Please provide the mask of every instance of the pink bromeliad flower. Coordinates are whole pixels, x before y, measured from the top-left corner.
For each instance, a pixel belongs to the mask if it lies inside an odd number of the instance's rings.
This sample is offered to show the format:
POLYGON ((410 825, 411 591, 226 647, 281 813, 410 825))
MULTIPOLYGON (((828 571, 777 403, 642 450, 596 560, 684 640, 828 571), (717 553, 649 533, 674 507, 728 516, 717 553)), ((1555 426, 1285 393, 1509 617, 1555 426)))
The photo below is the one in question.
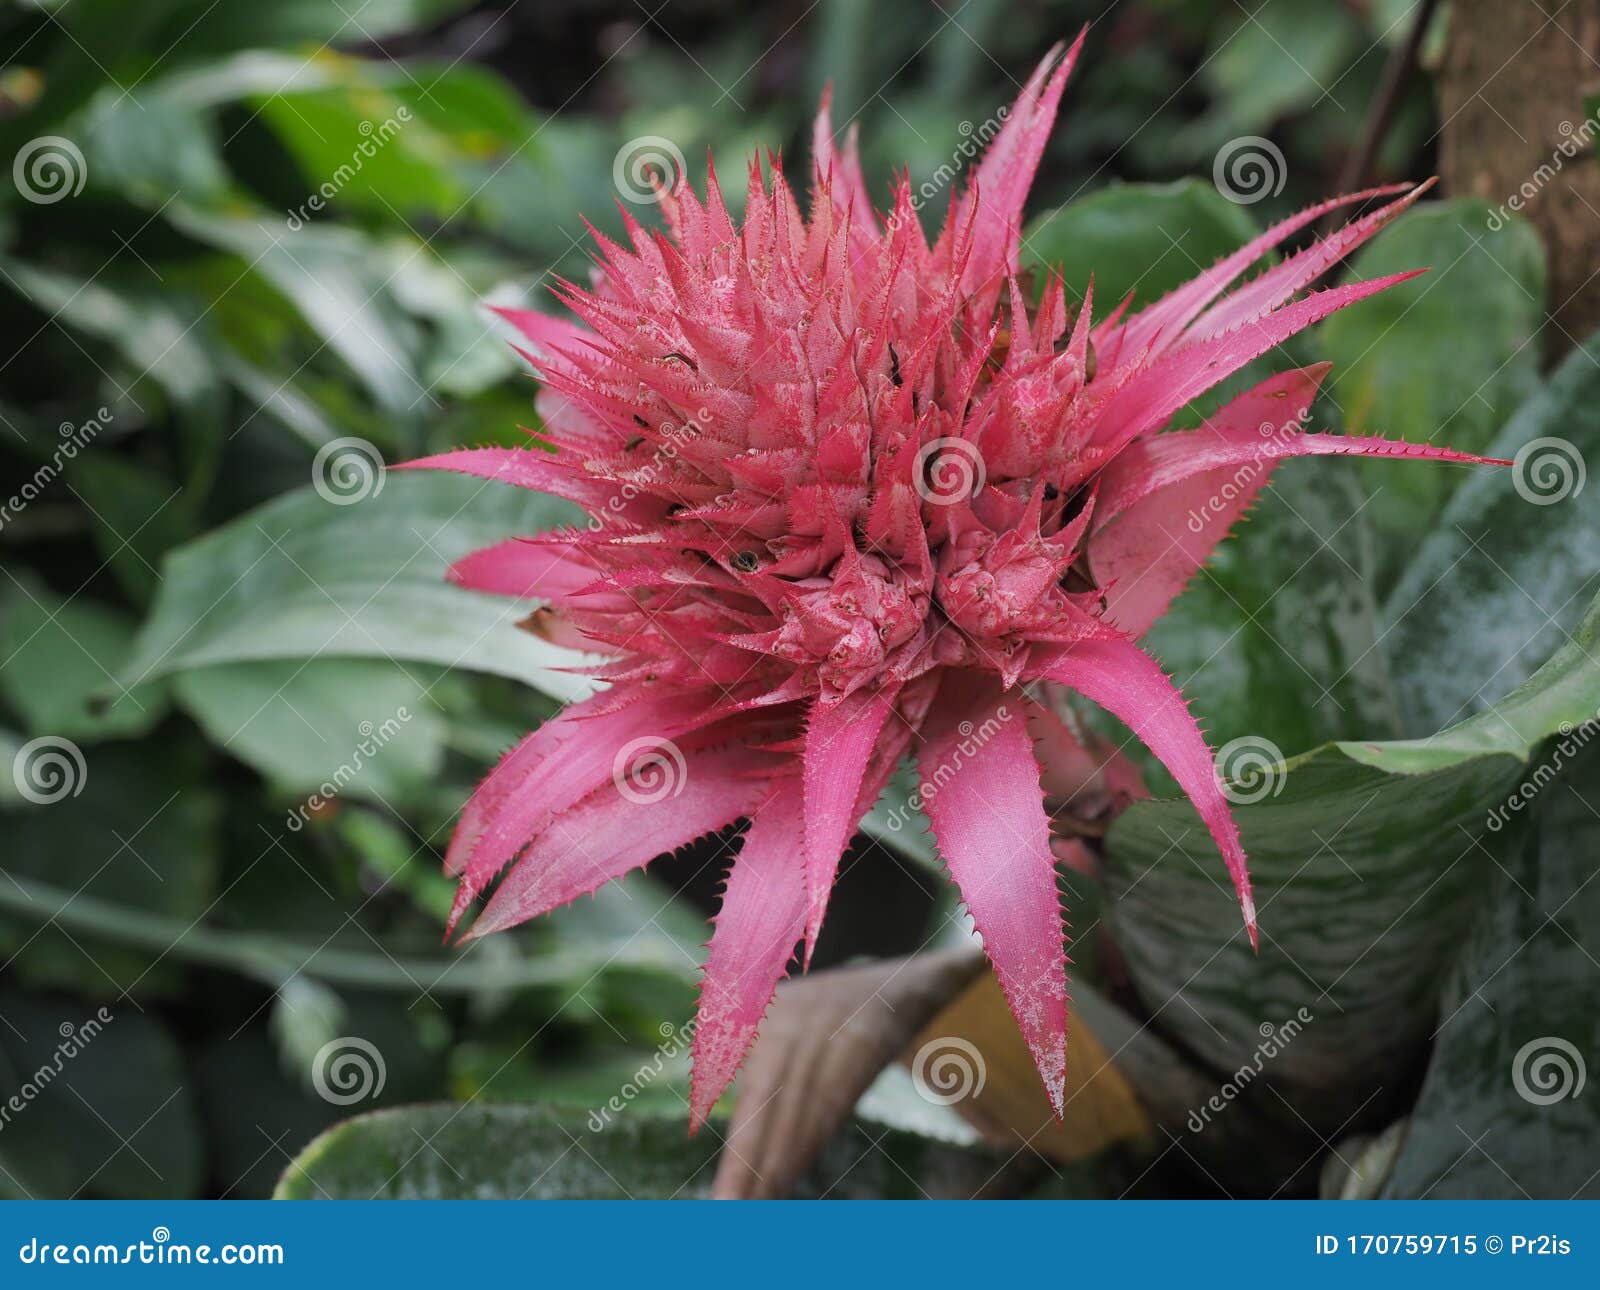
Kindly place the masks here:
POLYGON ((1279 459, 1308 454, 1365 454, 1484 462, 1443 448, 1302 432, 1324 366, 1284 372, 1233 399, 1197 429, 1161 432, 1177 411, 1308 325, 1411 276, 1404 274, 1303 294, 1306 287, 1412 202, 1421 189, 1384 188, 1340 198, 1293 216, 1146 309, 1092 318, 1092 289, 1074 314, 1056 277, 1035 305, 1018 282, 1021 212, 1081 40, 1039 66, 930 247, 902 176, 883 215, 869 201, 853 138, 836 152, 826 103, 816 124, 809 213, 803 215, 778 166, 751 165, 743 223, 730 218, 713 171, 703 201, 681 179, 660 197, 670 236, 628 222, 626 247, 595 234, 600 253, 589 289, 564 282, 557 293, 579 321, 509 309, 544 383, 532 447, 451 452, 409 464, 489 478, 570 498, 592 516, 586 529, 510 539, 461 560, 451 573, 465 587, 548 602, 534 618, 548 638, 611 657, 598 672, 610 685, 531 733, 496 766, 466 805, 445 861, 461 883, 450 927, 500 877, 472 937, 533 919, 706 833, 748 819, 709 946, 694 1042, 691 1129, 698 1127, 733 1077, 799 941, 814 945, 841 854, 901 759, 915 756, 934 833, 1058 1113, 1064 1096, 1067 996, 1062 918, 1034 739, 1071 740, 1025 687, 1059 683, 1113 712, 1166 764, 1202 815, 1232 877, 1252 941, 1257 925, 1244 853, 1207 744, 1176 688, 1136 642, 1248 507, 1279 459), (1233 288, 1245 269, 1328 211, 1381 196, 1397 199, 1233 288))

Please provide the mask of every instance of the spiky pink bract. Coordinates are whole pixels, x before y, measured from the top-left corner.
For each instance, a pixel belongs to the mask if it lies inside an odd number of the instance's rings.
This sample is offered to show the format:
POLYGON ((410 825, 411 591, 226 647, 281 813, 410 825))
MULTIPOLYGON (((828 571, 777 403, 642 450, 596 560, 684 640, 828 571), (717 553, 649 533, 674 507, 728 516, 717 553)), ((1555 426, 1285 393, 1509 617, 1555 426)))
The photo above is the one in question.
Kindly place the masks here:
POLYGON ((778 168, 751 164, 743 224, 731 219, 712 171, 703 202, 682 180, 660 195, 670 237, 627 222, 627 247, 601 237, 592 286, 558 289, 579 322, 508 310, 543 378, 542 428, 529 450, 461 450, 409 464, 493 478, 573 499, 593 517, 587 529, 507 541, 458 562, 452 576, 469 588, 548 601, 543 629, 554 639, 608 655, 606 690, 543 726, 506 755, 467 804, 446 858, 460 886, 450 925, 506 870, 471 936, 529 920, 709 831, 749 818, 711 939, 695 1039, 690 1127, 698 1127, 733 1076, 800 939, 814 943, 842 850, 901 759, 916 755, 927 814, 1058 1114, 1063 1103, 1067 1004, 1062 922, 1025 684, 1060 683, 1121 717, 1175 773, 1222 851, 1254 942, 1255 916, 1244 854, 1207 746, 1176 689, 1135 643, 1247 507, 1280 458, 1358 452, 1480 462, 1449 450, 1303 432, 1323 367, 1284 373, 1233 399, 1197 430, 1161 433, 1174 413, 1303 328, 1410 275, 1300 292, 1415 199, 1421 189, 1359 192, 1294 216, 1140 313, 1092 319, 1092 289, 1074 317, 1055 278, 1034 307, 1017 281, 1022 207, 1082 38, 1040 65, 931 246, 902 177, 883 216, 869 203, 852 139, 836 153, 826 103, 816 125, 810 212, 804 216, 778 168), (1332 209, 1382 196, 1396 199, 1224 294, 1252 263, 1332 209), (624 763, 650 749, 667 787, 640 788, 624 763))

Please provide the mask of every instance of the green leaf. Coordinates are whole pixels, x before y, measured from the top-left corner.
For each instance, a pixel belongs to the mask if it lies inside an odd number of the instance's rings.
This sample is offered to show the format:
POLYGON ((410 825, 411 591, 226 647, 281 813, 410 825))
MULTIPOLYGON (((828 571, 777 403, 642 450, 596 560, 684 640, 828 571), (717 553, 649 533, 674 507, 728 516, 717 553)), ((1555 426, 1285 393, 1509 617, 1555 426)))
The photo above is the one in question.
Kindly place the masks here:
POLYGON ((174 682, 177 696, 219 747, 251 765, 276 784, 292 791, 388 800, 400 797, 438 772, 443 756, 443 722, 428 703, 426 681, 383 659, 313 658, 300 662, 274 660, 215 665, 183 672, 174 682))
POLYGON ((1093 275, 1097 315, 1114 307, 1129 291, 1135 292, 1135 307, 1154 301, 1255 236, 1259 230, 1244 209, 1223 197, 1213 186, 1194 178, 1167 184, 1114 184, 1032 220, 1023 237, 1023 256, 1027 263, 1060 268, 1070 291, 1080 298, 1093 275))
MULTIPOLYGON (((492 70, 467 64, 414 64, 403 69, 362 60, 328 57, 319 68, 332 83, 306 86, 300 76, 267 94, 251 96, 262 117, 297 160, 308 190, 305 219, 315 218, 318 209, 359 211, 394 223, 421 215, 447 221, 461 214, 496 168, 507 165, 525 174, 546 158, 537 144, 525 154, 524 145, 537 138, 540 124, 510 86, 492 70)), ((558 187, 566 188, 558 175, 550 175, 558 187)))
POLYGON ((0 263, 2 277, 17 288, 40 311, 109 344, 143 379, 148 378, 159 384, 179 407, 199 416, 218 413, 222 391, 203 347, 192 333, 191 323, 158 294, 110 284, 106 277, 83 280, 72 275, 4 258, 0 263))
POLYGON ((96 187, 156 206, 170 195, 181 194, 193 202, 214 199, 227 191, 228 181, 210 121, 200 112, 153 87, 146 87, 135 97, 108 86, 89 104, 77 133, 83 140, 87 176, 96 187))
POLYGON ((1107 877, 1111 922, 1138 993, 1168 1036, 1175 1036, 1221 1073, 1249 1064, 1266 1026, 1281 1026, 1305 1006, 1314 1020, 1271 1061, 1272 1084, 1312 1092, 1299 1111, 1328 1132, 1382 1091, 1394 1096, 1395 1071, 1420 1052, 1431 1032, 1439 989, 1476 910, 1490 866, 1488 811, 1502 800, 1540 739, 1589 720, 1600 705, 1600 607, 1598 601, 1570 644, 1493 710, 1429 739, 1391 743, 1341 742, 1301 755, 1239 789, 1246 799, 1233 807, 1251 863, 1261 927, 1261 955, 1252 954, 1219 858, 1191 806, 1185 801, 1140 801, 1119 818, 1108 836, 1107 877))
MULTIPOLYGON (((719 1139, 716 1121, 692 1140, 687 1134, 686 1112, 655 1115, 633 1105, 608 1121, 577 1108, 470 1104, 409 1107, 372 1113, 343 1122, 309 1144, 286 1171, 274 1194, 277 1199, 424 1198, 662 1199, 704 1197, 709 1191, 719 1139)), ((987 1152, 960 1148, 902 1131, 851 1126, 832 1143, 799 1191, 809 1196, 918 1198, 931 1195, 971 1197, 995 1174, 1001 1159, 987 1152)))
POLYGON ((9 573, 10 582, 0 586, 0 695, 21 716, 30 734, 59 736, 83 742, 142 733, 159 721, 166 709, 165 686, 157 683, 116 691, 113 701, 97 710, 90 700, 109 685, 115 686, 115 675, 129 655, 136 628, 125 615, 80 595, 66 601, 33 580, 18 581, 9 573))
POLYGON ((1363 37, 1359 24, 1345 8, 1312 0, 1266 0, 1239 14, 1202 61, 1200 75, 1219 103, 1210 119, 1231 132, 1264 130, 1281 117, 1324 100, 1345 66, 1361 49, 1363 37))
POLYGON ((1600 514, 1591 492, 1600 478, 1600 338, 1597 334, 1566 359, 1543 387, 1522 405, 1488 449, 1490 455, 1513 460, 1526 447, 1528 454, 1520 468, 1475 476, 1458 491, 1385 603, 1383 644, 1399 707, 1409 730, 1434 730, 1465 712, 1480 710, 1520 683, 1570 635, 1600 580, 1600 514))
POLYGON ((561 1111, 545 1106, 438 1105, 377 1112, 344 1121, 310 1143, 287 1169, 274 1194, 277 1199, 524 1198, 634 1199, 705 1195, 717 1142, 709 1131, 689 1140, 684 1118, 641 1115, 623 1117, 597 1134, 588 1127, 582 1110, 561 1111))
POLYGON ((123 677, 127 685, 202 665, 245 660, 359 656, 430 662, 518 677, 559 698, 569 699, 588 691, 584 680, 548 670, 581 661, 581 656, 549 645, 513 625, 527 608, 509 600, 466 591, 445 582, 447 565, 470 551, 511 535, 536 533, 575 519, 575 509, 560 500, 491 482, 431 473, 376 477, 384 482, 359 502, 340 506, 305 488, 247 514, 173 553, 165 567, 165 581, 123 677))
MULTIPOLYGON (((399 307, 388 290, 387 276, 369 241, 355 230, 326 224, 293 228, 264 214, 225 214, 173 201, 163 213, 179 229, 200 242, 233 253, 289 300, 327 345, 347 363, 379 405, 392 413, 413 415, 431 397, 414 372, 422 341, 418 325, 399 307)), ((413 253, 428 254, 419 243, 413 253)))
POLYGON ((0 1190, 31 1197, 179 1198, 197 1194, 203 1181, 203 1155, 191 1086, 177 1044, 159 1021, 127 1004, 101 1008, 7 991, 0 999, 7 1025, 0 1028, 0 1065, 23 1105, 9 1114, 0 1139, 0 1190))
POLYGON ((1567 770, 1553 783, 1529 776, 1516 800, 1535 800, 1535 821, 1503 872, 1495 874, 1482 919, 1450 976, 1429 1071, 1385 1191, 1390 1197, 1600 1199, 1592 1145, 1600 1134, 1600 1102, 1589 1083, 1600 1075, 1593 1064, 1600 1051, 1600 1014, 1592 1004, 1600 990, 1600 883, 1595 882, 1594 857, 1600 853, 1600 801, 1594 792, 1600 763, 1586 745, 1598 729, 1592 721, 1556 744, 1540 771, 1567 770))
MULTIPOLYGON (((1429 266, 1430 272, 1342 311, 1321 323, 1309 345, 1335 365, 1326 390, 1339 404, 1348 433, 1384 435, 1482 453, 1513 410, 1539 383, 1539 347, 1534 340, 1544 319, 1545 268, 1542 247, 1532 228, 1519 219, 1496 225, 1486 202, 1463 197, 1412 209, 1357 255, 1350 271, 1362 280, 1429 266)), ((1389 574, 1398 573, 1454 489, 1473 475, 1465 469, 1372 461, 1360 465, 1373 498, 1367 509, 1380 538, 1389 574)))

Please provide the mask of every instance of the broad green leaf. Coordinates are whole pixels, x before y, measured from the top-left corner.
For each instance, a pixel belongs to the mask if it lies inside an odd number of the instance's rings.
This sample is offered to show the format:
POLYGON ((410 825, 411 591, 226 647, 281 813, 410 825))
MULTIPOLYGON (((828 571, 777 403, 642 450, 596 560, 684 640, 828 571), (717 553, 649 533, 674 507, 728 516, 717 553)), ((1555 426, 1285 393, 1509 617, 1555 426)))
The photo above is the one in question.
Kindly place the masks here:
POLYGON ((275 376, 230 352, 224 359, 223 370, 254 407, 271 417, 314 449, 338 437, 339 432, 323 408, 292 379, 281 381, 275 376))
POLYGON ((546 1199, 550 1198, 635 1199, 704 1195, 710 1181, 717 1140, 709 1131, 689 1140, 683 1117, 626 1115, 596 1134, 588 1125, 584 1109, 558 1110, 550 1107, 470 1104, 413 1107, 364 1115, 340 1123, 309 1144, 286 1170, 274 1194, 277 1199, 546 1199))
POLYGON ((24 1099, 20 1111, 11 1111, 0 1137, 0 1193, 35 1198, 178 1198, 196 1195, 203 1183, 203 1153, 192 1089, 178 1046, 161 1022, 125 1001, 102 1007, 8 990, 0 996, 0 1060, 9 1075, 7 1092, 24 1099))
POLYGON ((1109 916, 1135 986, 1164 1034, 1177 1037, 1221 1073, 1249 1064, 1267 1026, 1280 1027, 1305 1007, 1314 1018, 1270 1064, 1270 1083, 1315 1094, 1299 1110, 1328 1131, 1382 1092, 1397 1093, 1393 1072, 1419 1054, 1432 1028, 1438 992, 1493 870, 1489 812, 1515 783, 1530 752, 1545 737, 1589 720, 1600 706, 1600 607, 1598 602, 1570 644, 1490 711, 1431 738, 1401 742, 1341 742, 1301 755, 1236 790, 1235 813, 1251 863, 1262 933, 1260 956, 1252 954, 1219 858, 1191 806, 1182 800, 1137 802, 1110 830, 1108 850, 1109 916))
POLYGON ((211 123, 202 113, 153 87, 141 90, 136 98, 108 85, 88 106, 77 134, 82 138, 87 174, 94 186, 155 206, 170 196, 181 195, 191 201, 208 201, 227 192, 228 182, 211 123))
MULTIPOLYGON (((1545 258, 1536 233, 1520 218, 1495 226, 1486 202, 1463 198, 1412 208, 1354 258, 1350 276, 1363 280, 1427 266, 1430 272, 1329 317, 1308 342, 1316 354, 1335 363, 1325 389, 1340 406, 1348 434, 1377 435, 1483 452, 1514 409, 1538 384, 1540 354, 1535 338, 1544 319, 1545 258)), ((1399 572, 1451 493, 1473 473, 1459 468, 1368 461, 1359 465, 1373 498, 1366 510, 1377 532, 1388 582, 1399 572)))
MULTIPOLYGON (((50 25, 65 37, 25 57, 20 43, 6 61, 12 65, 39 61, 41 92, 29 111, 10 112, 0 126, 0 155, 12 158, 23 143, 58 125, 110 81, 125 86, 136 82, 146 69, 151 52, 171 47, 155 43, 165 22, 193 20, 192 0, 149 0, 133 7, 120 0, 78 0, 51 6, 50 25)), ((0 204, 14 199, 20 191, 11 185, 0 186, 0 204)))
MULTIPOLYGON (((508 166, 531 175, 530 167, 546 159, 537 144, 524 154, 524 146, 539 133, 539 123, 513 89, 493 71, 470 64, 416 63, 403 69, 326 55, 320 62, 334 83, 256 96, 254 105, 298 162, 312 205, 302 219, 314 219, 321 204, 332 214, 347 209, 398 222, 424 214, 443 221, 459 216, 497 166, 508 166)), ((548 177, 559 187, 567 187, 553 172, 548 177)))
POLYGON ((1592 337, 1571 355, 1516 413, 1488 449, 1490 455, 1513 460, 1526 451, 1517 469, 1489 472, 1471 479, 1455 495, 1384 605, 1383 647, 1393 679, 1395 699, 1409 732, 1437 729, 1467 712, 1480 710, 1523 681, 1540 662, 1568 639, 1600 583, 1600 513, 1594 493, 1600 479, 1600 336, 1592 337))
MULTIPOLYGON (((163 213, 180 230, 203 243, 231 252, 290 301, 328 346, 348 364, 380 406, 392 413, 414 415, 431 397, 414 372, 422 341, 418 325, 398 306, 387 289, 386 274, 367 239, 353 229, 323 224, 292 228, 286 221, 261 214, 222 214, 174 200, 163 213)), ((419 242, 411 253, 430 254, 419 242)))
POLYGON ((460 1045, 451 1054, 451 1095, 461 1101, 503 1103, 551 1102, 572 1107, 592 1107, 605 1116, 611 1098, 626 1099, 628 1108, 663 1115, 682 1114, 689 1101, 690 1029, 680 1031, 664 1022, 661 1043, 653 1051, 640 1048, 613 1049, 575 1060, 532 1052, 525 1038, 460 1045))
MULTIPOLYGON (((274 1195, 279 1199, 459 1198, 500 1199, 649 1199, 704 1197, 709 1191, 719 1139, 716 1121, 692 1140, 687 1135, 685 1114, 654 1114, 633 1105, 607 1121, 584 1108, 468 1104, 411 1107, 373 1113, 343 1122, 309 1144, 285 1172, 274 1195)), ((842 1198, 971 1197, 993 1178, 1002 1158, 898 1131, 851 1126, 835 1140, 801 1186, 800 1195, 842 1198)))
POLYGON ((464 227, 476 223, 553 263, 570 256, 584 235, 578 215, 585 212, 606 227, 615 227, 610 159, 628 134, 677 130, 657 118, 637 129, 564 115, 539 118, 497 73, 470 63, 378 63, 327 51, 308 61, 257 49, 216 64, 174 73, 156 86, 162 96, 191 109, 241 101, 270 128, 297 163, 302 191, 289 190, 281 224, 290 231, 352 215, 408 230, 423 219, 464 227))
POLYGON ((1532 800, 1534 820, 1501 873, 1494 873, 1480 923, 1455 966, 1444 995, 1429 1071, 1386 1188, 1390 1197, 1600 1199, 1593 1147, 1600 1130, 1600 1101, 1593 1090, 1600 1040, 1600 895, 1593 862, 1600 851, 1600 763, 1585 745, 1596 729, 1592 722, 1556 744, 1540 769, 1567 772, 1550 782, 1530 777, 1517 800, 1532 800))
POLYGON ((126 616, 81 594, 65 600, 31 579, 21 582, 8 572, 0 587, 0 695, 21 717, 32 735, 58 736, 85 742, 141 733, 152 727, 167 710, 165 687, 158 683, 111 691, 115 697, 105 706, 91 701, 109 685, 115 686, 115 676, 129 655, 136 627, 126 616))
POLYGON ((582 663, 581 656, 556 648, 513 626, 527 609, 517 602, 463 590, 445 582, 446 567, 469 551, 513 535, 540 532, 575 518, 574 508, 558 500, 501 484, 439 474, 374 476, 375 491, 353 504, 339 505, 307 487, 251 512, 173 553, 154 609, 142 630, 123 678, 125 685, 208 664, 248 660, 356 656, 431 662, 520 678, 559 698, 569 699, 589 689, 582 679, 548 670, 582 663))
POLYGON ((1189 178, 1168 184, 1114 184, 1033 219, 1023 235, 1023 258, 1028 264, 1061 268, 1069 291, 1079 299, 1093 276, 1097 315, 1114 307, 1129 291, 1135 292, 1135 306, 1150 303, 1249 240, 1259 231, 1250 216, 1207 183, 1189 178))
POLYGON ((399 798, 437 772, 443 755, 443 724, 427 698, 427 680, 383 659, 310 658, 303 661, 269 660, 214 665, 182 672, 174 681, 178 701, 194 716, 217 746, 255 767, 271 781, 291 791, 314 792, 326 798, 343 795, 387 801, 399 798))

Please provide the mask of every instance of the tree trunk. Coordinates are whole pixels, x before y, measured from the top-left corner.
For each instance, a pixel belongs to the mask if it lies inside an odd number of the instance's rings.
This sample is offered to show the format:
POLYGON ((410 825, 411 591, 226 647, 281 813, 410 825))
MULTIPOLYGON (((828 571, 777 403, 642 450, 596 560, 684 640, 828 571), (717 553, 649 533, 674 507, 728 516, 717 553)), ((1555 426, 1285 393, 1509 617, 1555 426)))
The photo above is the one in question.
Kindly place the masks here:
POLYGON ((1600 0, 1454 0, 1444 62, 1438 78, 1441 122, 1440 168, 1447 193, 1482 197, 1502 220, 1517 212, 1531 221, 1543 240, 1549 260, 1549 308, 1554 323, 1546 332, 1545 355, 1553 361, 1600 327, 1600 164, 1596 158, 1600 122, 1589 117, 1585 99, 1600 90, 1600 0))

